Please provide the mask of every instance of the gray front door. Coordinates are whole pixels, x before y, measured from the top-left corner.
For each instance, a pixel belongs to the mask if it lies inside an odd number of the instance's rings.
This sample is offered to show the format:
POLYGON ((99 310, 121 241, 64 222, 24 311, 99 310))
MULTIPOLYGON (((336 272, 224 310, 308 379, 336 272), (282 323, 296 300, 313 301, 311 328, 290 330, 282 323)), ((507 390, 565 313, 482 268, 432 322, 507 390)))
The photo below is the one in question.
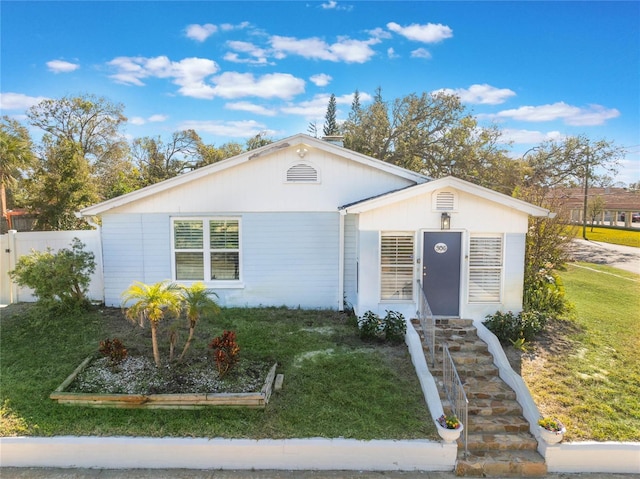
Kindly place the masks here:
POLYGON ((422 275, 423 288, 432 313, 438 316, 452 316, 457 317, 459 313, 460 283, 461 239, 461 232, 425 232, 424 235, 422 260, 423 264, 422 275))

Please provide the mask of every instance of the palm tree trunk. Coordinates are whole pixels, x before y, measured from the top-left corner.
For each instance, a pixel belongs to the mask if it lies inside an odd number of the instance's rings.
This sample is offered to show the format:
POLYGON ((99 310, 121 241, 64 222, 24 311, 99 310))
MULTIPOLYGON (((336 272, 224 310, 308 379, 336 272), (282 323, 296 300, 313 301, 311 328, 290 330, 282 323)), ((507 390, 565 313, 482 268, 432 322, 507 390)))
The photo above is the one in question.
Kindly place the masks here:
POLYGON ((155 321, 152 321, 151 323, 152 343, 154 360, 157 367, 161 367, 161 362, 160 357, 157 340, 157 325, 155 321))
POLYGON ((194 327, 190 327, 189 334, 188 338, 186 342, 182 352, 179 358, 179 361, 182 361, 186 353, 189 348, 193 338, 195 329, 194 327))

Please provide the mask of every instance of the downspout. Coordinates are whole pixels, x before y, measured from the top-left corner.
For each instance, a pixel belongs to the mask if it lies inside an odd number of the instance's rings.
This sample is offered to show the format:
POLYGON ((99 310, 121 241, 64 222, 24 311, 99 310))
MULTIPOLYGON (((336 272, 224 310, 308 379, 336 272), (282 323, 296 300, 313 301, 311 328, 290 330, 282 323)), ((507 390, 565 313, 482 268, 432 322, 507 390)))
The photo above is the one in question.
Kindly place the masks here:
POLYGON ((339 261, 338 268, 339 272, 338 283, 338 292, 339 296, 338 301, 338 311, 344 311, 344 284, 345 258, 345 241, 344 237, 345 229, 345 223, 346 211, 342 208, 339 212, 339 261))

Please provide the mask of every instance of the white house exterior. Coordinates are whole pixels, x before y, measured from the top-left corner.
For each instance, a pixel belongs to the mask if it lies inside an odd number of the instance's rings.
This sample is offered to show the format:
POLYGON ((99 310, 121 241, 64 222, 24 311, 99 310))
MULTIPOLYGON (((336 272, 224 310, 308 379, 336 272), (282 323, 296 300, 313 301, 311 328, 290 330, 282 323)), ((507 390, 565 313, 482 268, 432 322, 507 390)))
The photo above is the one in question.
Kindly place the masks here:
POLYGON ((549 211, 452 177, 435 180, 354 152, 334 144, 300 134, 80 211, 84 217, 100 217, 104 267, 104 296, 107 306, 120 306, 122 292, 134 281, 152 283, 167 279, 184 284, 202 280, 217 293, 223 306, 285 305, 290 307, 342 309, 346 300, 360 315, 368 310, 384 315, 385 310, 399 311, 411 318, 415 313, 421 281, 435 314, 473 318, 500 310, 521 310, 525 238, 529 215, 546 216, 549 211), (450 229, 442 230, 442 213, 450 216, 450 229))

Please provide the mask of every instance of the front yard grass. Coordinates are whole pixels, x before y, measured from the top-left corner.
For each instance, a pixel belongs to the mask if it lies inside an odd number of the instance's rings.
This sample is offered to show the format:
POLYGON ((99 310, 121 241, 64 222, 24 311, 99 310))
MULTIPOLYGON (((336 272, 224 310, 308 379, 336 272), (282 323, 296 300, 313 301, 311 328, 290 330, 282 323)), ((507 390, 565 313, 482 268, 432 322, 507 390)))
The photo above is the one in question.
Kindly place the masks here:
MULTIPOLYGON (((241 357, 278 361, 278 373, 283 373, 285 378, 282 391, 275 392, 265 410, 234 408, 191 410, 102 409, 61 405, 49 399, 49 394, 89 355, 97 352, 99 340, 117 337, 122 340, 131 354, 151 355, 150 331, 126 322, 120 309, 104 308, 83 314, 49 316, 40 314, 32 304, 18 304, 1 309, 0 336, 0 436, 23 435, 86 435, 109 436, 264 438, 342 437, 360 439, 438 439, 405 344, 394 346, 363 342, 345 316, 336 312, 295 310, 283 308, 225 309, 214 319, 201 319, 196 330, 197 337, 189 352, 201 350, 225 329, 236 331, 241 357)), ((166 338, 162 335, 165 362, 168 348, 166 338)))
POLYGON ((568 270, 561 273, 568 299, 575 305, 575 311, 570 319, 550 323, 547 329, 532 346, 532 351, 522 357, 522 375, 543 415, 557 417, 567 426, 567 439, 575 441, 585 440, 608 441, 640 441, 640 311, 638 299, 640 295, 640 276, 614 268, 586 263, 568 264, 568 270))

